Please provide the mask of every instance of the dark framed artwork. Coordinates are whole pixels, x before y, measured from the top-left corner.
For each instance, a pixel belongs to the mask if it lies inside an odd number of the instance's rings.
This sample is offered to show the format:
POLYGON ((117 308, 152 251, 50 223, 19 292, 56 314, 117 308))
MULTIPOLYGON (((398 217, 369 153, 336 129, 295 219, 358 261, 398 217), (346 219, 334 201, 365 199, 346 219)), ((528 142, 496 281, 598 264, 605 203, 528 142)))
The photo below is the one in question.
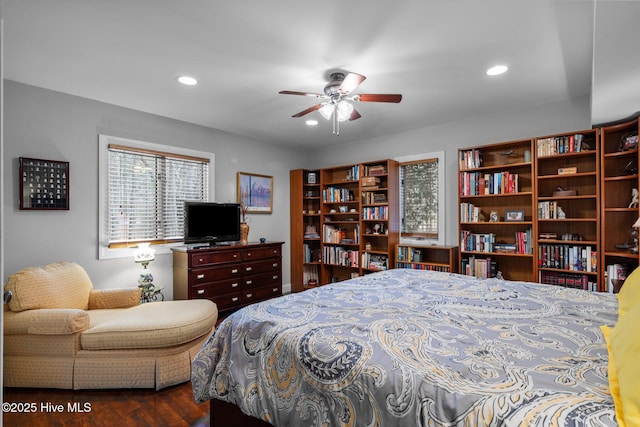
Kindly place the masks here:
POLYGON ((524 221, 524 210, 510 210, 505 212, 505 221, 508 222, 519 222, 524 221))
POLYGON ((238 172, 237 177, 237 192, 238 202, 243 204, 246 208, 248 213, 272 213, 273 176, 260 175, 242 172, 238 172))
POLYGON ((19 192, 19 208, 22 210, 69 210, 69 162, 19 157, 19 164, 20 185, 19 192))

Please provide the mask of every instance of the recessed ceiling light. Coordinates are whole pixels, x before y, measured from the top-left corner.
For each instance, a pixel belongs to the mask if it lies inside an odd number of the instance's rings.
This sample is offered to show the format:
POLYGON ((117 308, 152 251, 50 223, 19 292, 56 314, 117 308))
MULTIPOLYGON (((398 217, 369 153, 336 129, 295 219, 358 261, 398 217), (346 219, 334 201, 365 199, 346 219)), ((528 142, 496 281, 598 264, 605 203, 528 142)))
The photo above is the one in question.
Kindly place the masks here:
POLYGON ((316 126, 318 123, 318 121, 313 119, 310 119, 305 122, 308 126, 316 126))
POLYGON ((499 75, 505 73, 508 69, 509 68, 505 65, 497 65, 490 68, 486 71, 486 74, 490 76, 494 76, 499 75))
POLYGON ((187 76, 180 76, 178 79, 179 82, 185 85, 196 85, 199 83, 198 82, 195 78, 187 76))

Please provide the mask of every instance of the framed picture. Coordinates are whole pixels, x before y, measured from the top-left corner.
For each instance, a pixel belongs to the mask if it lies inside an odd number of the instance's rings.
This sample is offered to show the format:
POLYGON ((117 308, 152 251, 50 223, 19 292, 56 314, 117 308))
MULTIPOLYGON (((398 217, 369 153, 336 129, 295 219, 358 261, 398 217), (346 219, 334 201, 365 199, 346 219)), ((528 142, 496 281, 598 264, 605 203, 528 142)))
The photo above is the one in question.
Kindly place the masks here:
POLYGON ((253 174, 242 172, 238 172, 237 177, 237 195, 239 203, 243 203, 248 213, 272 213, 273 176, 253 174))
POLYGON ((19 157, 19 164, 20 186, 19 193, 19 209, 24 210, 69 210, 69 162, 38 159, 19 157))
POLYGON ((505 212, 505 221, 510 222, 519 222, 524 221, 524 211, 522 210, 510 210, 505 212))

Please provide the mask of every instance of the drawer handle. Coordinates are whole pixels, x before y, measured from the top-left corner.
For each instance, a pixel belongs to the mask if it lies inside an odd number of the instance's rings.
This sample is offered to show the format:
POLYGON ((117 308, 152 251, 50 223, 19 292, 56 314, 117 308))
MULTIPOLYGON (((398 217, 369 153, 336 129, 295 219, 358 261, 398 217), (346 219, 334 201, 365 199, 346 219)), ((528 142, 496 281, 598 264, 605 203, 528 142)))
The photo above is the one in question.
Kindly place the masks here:
POLYGON ((235 288, 239 286, 239 285, 238 283, 234 283, 230 286, 233 288, 235 288))
POLYGON ((251 256, 251 252, 247 252, 247 257, 250 257, 251 256))
POLYGON ((252 270, 252 267, 246 267, 245 271, 246 270, 248 272, 252 270))
POLYGON ((231 270, 231 273, 234 274, 238 273, 238 269, 235 269, 231 270))
POLYGON ((252 284, 252 280, 249 280, 245 283, 248 285, 252 284))
POLYGON ((279 264, 277 263, 273 263, 272 266, 274 267, 278 267, 279 264))
POLYGON ((201 289, 202 290, 198 290, 197 293, 199 295, 203 295, 205 292, 205 290, 201 289))
POLYGON ((273 292, 275 293, 278 292, 279 288, 273 288, 273 292))
POLYGON ((252 298, 252 294, 247 294, 246 297, 248 298, 252 298))
POLYGON ((195 277, 197 277, 197 279, 202 279, 206 276, 203 274, 199 274, 195 277))
POLYGON ((274 249, 273 254, 277 254, 276 255, 279 253, 277 252, 279 251, 275 250, 274 249))
POLYGON ((275 279, 273 280, 278 279, 279 276, 278 275, 274 275, 273 277, 272 275, 272 279, 275 279))
POLYGON ((203 262, 205 260, 203 258, 199 258, 198 260, 199 262, 203 262))
POLYGON ((238 297, 234 297, 230 300, 232 300, 232 302, 236 302, 240 299, 238 297))
POLYGON ((237 258, 238 255, 237 254, 233 254, 233 258, 237 258))

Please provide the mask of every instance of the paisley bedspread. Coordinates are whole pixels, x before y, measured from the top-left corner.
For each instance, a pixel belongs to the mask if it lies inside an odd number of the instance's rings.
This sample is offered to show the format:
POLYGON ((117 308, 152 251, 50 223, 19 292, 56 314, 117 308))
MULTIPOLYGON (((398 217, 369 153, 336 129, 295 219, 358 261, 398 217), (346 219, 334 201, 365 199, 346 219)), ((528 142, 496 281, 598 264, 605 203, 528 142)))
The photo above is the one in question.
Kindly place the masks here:
POLYGON ((380 272, 251 305, 227 317, 192 362, 192 380, 196 401, 219 399, 238 405, 245 413, 279 426, 616 426, 615 411, 608 385, 607 370, 608 353, 599 327, 616 323, 617 303, 615 296, 540 284, 476 278, 454 274, 401 269, 380 272))

